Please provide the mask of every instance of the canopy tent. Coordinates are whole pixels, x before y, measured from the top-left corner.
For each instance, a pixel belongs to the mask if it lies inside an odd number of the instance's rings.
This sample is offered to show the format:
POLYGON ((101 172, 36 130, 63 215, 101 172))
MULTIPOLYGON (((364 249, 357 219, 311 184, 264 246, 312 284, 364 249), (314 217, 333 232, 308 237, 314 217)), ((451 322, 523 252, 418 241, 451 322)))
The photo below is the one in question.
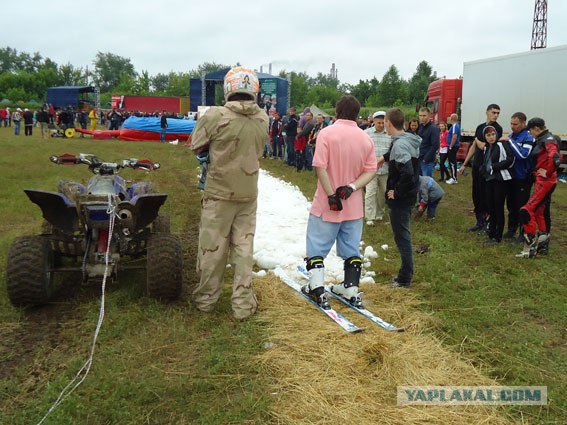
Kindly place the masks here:
MULTIPOLYGON (((199 106, 212 106, 215 102, 215 85, 223 82, 224 77, 231 68, 228 68, 214 72, 208 73, 201 79, 190 79, 190 111, 197 111, 199 106)), ((274 99, 276 109, 283 117, 289 107, 289 81, 283 78, 265 73, 257 72, 260 83, 260 100, 263 101, 274 99)))
POLYGON ((330 118, 332 116, 319 108, 314 104, 312 104, 309 108, 314 117, 315 117, 320 114, 321 115, 326 119, 330 118))

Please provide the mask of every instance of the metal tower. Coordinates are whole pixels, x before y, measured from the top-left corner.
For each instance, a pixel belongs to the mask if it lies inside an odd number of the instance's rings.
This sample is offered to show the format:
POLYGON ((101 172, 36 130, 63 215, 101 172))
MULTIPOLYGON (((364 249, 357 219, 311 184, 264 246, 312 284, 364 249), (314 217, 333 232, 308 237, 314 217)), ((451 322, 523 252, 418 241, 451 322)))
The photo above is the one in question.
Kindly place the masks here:
POLYGON ((547 36, 547 0, 536 0, 535 3, 534 13, 532 34, 531 49, 535 49, 546 48, 547 36))

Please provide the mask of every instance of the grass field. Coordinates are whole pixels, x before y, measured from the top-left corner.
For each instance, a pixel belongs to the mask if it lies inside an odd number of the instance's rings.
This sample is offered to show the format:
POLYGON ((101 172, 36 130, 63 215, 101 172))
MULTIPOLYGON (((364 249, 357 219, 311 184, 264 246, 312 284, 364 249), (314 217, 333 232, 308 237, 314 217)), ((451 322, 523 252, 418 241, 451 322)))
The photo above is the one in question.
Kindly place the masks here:
MULTIPOLYGON (((105 318, 89 378, 44 422, 50 424, 245 424, 282 423, 273 396, 275 377, 270 374, 271 367, 262 362, 276 325, 268 310, 243 324, 231 320, 230 288, 228 284, 214 313, 201 314, 190 305, 188 294, 196 280, 195 265, 200 194, 196 188, 198 171, 195 159, 185 148, 163 144, 92 140, 87 138, 41 140, 37 131, 33 137, 14 136, 9 129, 0 128, 0 200, 0 269, 2 276, 0 303, 0 423, 21 424, 37 423, 86 359, 99 311, 99 289, 79 287, 72 275, 63 280, 52 304, 31 310, 15 309, 10 305, 5 292, 5 264, 9 246, 16 236, 38 233, 42 221, 40 209, 27 200, 22 188, 54 190, 60 179, 85 181, 89 176, 85 167, 61 167, 48 162, 50 154, 90 152, 109 162, 131 157, 152 159, 162 164, 162 170, 146 175, 125 169, 124 178, 147 178, 170 197, 163 208, 171 215, 173 231, 181 235, 184 247, 185 285, 183 298, 168 305, 144 297, 144 273, 130 273, 108 288, 105 318)), ((567 416, 567 293, 564 283, 567 238, 566 187, 560 184, 554 194, 551 255, 531 261, 515 259, 519 246, 506 243, 496 247, 483 247, 482 237, 464 232, 472 223, 469 177, 463 177, 458 185, 448 187, 436 220, 413 223, 414 244, 427 249, 416 257, 415 287, 411 291, 412 304, 407 306, 433 318, 423 324, 429 334, 440 339, 449 352, 468 360, 487 376, 505 385, 548 385, 548 407, 525 407, 505 411, 513 423, 562 424, 567 416)), ((276 161, 264 160, 261 167, 298 186, 309 199, 315 190, 315 179, 313 173, 298 173, 276 161)), ((392 249, 386 258, 372 262, 377 282, 386 282, 398 269, 398 256, 392 249)), ((363 241, 376 247, 384 243, 394 246, 388 224, 365 229, 363 241)), ((307 417, 300 423, 325 423, 307 417)))

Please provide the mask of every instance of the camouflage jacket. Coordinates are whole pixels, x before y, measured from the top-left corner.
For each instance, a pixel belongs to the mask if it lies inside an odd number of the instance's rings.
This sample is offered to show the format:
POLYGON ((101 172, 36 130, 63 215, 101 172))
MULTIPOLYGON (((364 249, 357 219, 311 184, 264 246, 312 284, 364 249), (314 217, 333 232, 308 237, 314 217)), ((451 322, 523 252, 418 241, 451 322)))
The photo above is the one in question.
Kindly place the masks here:
POLYGON ((262 155, 265 143, 268 137, 268 118, 265 112, 252 101, 229 101, 222 107, 213 107, 200 117, 192 134, 192 150, 197 154, 209 150, 209 161, 208 172, 203 195, 218 199, 241 202, 251 201, 257 198, 257 186, 259 171, 259 159, 262 155))

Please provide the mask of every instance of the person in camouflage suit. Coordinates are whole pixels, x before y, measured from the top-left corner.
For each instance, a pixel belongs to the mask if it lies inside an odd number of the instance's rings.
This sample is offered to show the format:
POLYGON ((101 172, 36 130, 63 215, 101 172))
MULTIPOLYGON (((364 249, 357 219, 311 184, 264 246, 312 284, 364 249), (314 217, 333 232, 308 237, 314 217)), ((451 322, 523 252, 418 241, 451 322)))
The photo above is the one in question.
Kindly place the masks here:
POLYGON ((224 272, 229 260, 234 272, 232 306, 234 317, 239 320, 244 319, 255 313, 258 303, 252 287, 253 241, 255 232, 258 188, 259 162, 268 134, 268 116, 256 103, 256 97, 259 90, 259 80, 252 70, 236 66, 228 72, 224 80, 225 105, 221 107, 212 107, 200 118, 192 134, 192 149, 196 155, 202 155, 208 151, 209 165, 202 198, 197 269, 200 279, 192 294, 193 300, 198 309, 206 312, 212 310, 222 291, 224 272))

